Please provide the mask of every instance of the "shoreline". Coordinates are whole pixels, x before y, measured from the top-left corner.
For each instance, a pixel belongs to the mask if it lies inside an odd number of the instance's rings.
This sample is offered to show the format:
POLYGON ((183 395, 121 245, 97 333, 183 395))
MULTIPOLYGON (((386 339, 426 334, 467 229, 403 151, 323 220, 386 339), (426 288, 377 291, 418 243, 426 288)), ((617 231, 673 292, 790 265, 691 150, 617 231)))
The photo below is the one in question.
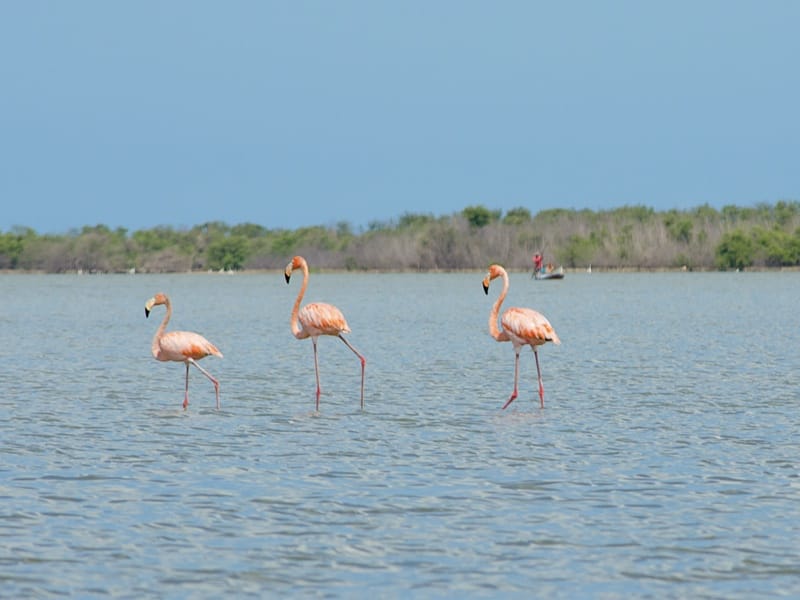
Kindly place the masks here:
MULTIPOLYGON (((764 267, 759 266, 733 270, 722 270, 714 268, 660 267, 605 267, 579 268, 564 267, 564 273, 577 275, 606 274, 679 273, 763 273, 800 272, 800 266, 764 267)), ((214 271, 206 270, 147 272, 129 271, 107 272, 103 271, 89 272, 74 270, 59 272, 51 272, 40 270, 10 269, 0 269, 0 275, 65 275, 82 276, 117 275, 240 275, 280 274, 284 270, 277 268, 275 269, 244 269, 237 271, 214 271)), ((430 274, 453 273, 482 273, 487 269, 481 268, 447 269, 357 269, 335 268, 314 268, 311 272, 318 273, 362 274, 430 274)), ((516 269, 512 267, 507 269, 511 273, 531 273, 531 269, 516 269)))

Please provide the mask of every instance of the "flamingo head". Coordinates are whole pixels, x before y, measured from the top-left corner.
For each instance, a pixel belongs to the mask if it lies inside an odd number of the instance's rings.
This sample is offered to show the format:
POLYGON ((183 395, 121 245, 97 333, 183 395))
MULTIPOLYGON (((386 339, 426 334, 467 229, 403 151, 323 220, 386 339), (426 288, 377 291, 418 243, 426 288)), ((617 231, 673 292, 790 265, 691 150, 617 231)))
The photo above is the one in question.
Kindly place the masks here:
POLYGON ((304 258, 298 255, 294 257, 290 263, 286 267, 284 272, 285 278, 287 285, 290 281, 291 275, 294 269, 298 268, 302 268, 307 265, 307 264, 304 258))
POLYGON ((148 300, 145 305, 145 315, 147 319, 153 307, 157 305, 162 305, 168 302, 166 295, 162 293, 158 293, 153 297, 148 300))
POLYGON ((492 264, 489 268, 489 270, 482 282, 484 292, 488 295, 490 281, 502 275, 504 271, 502 267, 496 264, 492 264))

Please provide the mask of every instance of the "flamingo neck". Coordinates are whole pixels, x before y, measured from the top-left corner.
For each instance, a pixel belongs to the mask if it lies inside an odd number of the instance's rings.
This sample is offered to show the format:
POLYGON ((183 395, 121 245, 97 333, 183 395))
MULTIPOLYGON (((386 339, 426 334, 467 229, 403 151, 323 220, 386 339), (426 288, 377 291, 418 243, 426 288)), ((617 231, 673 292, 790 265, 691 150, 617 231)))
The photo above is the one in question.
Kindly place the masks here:
POLYGON ((290 320, 291 331, 296 338, 304 337, 302 328, 300 326, 298 320, 298 314, 301 303, 307 288, 308 283, 309 273, 307 265, 304 260, 301 265, 303 276, 303 280, 292 309, 290 320))
POLYGON ((501 306, 505 299, 509 288, 509 279, 507 274, 504 270, 502 273, 503 283, 503 289, 495 302, 490 313, 488 322, 490 335, 497 341, 505 341, 509 339, 503 330, 502 332, 498 326, 498 319, 501 306))
POLYGON ((151 350, 154 357, 158 357, 160 350, 160 341, 165 332, 168 323, 171 317, 172 311, 170 300, 167 298, 165 303, 166 311, 165 316, 155 334, 152 341, 151 350))

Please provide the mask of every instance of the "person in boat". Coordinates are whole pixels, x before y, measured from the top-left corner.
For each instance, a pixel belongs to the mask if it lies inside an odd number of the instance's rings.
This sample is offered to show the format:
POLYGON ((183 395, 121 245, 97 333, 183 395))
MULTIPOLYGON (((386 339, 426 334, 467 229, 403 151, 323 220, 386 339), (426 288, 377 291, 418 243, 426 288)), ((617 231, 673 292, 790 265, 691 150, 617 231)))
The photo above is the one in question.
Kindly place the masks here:
POLYGON ((542 271, 543 263, 543 256, 537 252, 532 258, 534 266, 534 274, 538 273, 542 271))

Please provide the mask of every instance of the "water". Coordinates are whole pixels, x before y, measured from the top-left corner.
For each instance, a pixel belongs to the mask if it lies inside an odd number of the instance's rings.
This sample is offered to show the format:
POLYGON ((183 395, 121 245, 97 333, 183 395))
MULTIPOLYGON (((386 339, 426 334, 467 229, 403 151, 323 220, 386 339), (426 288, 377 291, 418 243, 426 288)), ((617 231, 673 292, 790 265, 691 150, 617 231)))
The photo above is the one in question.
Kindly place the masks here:
POLYGON ((368 597, 694 597, 749 598, 800 594, 800 369, 799 274, 570 274, 562 282, 536 282, 513 272, 508 305, 533 306, 548 316, 564 343, 540 350, 547 408, 538 409, 532 352, 522 354, 520 396, 506 412, 499 409, 512 391, 513 349, 488 337, 486 319, 501 282, 494 282, 487 299, 480 285, 483 274, 312 274, 307 301, 324 300, 340 306, 353 328, 349 340, 367 356, 366 410, 358 410, 359 361, 338 339, 321 338, 322 411, 315 415, 312 347, 289 333, 288 314, 300 282, 273 275, 1 276, 0 383, 4 392, 0 400, 0 597, 210 598, 279 596, 368 597), (175 311, 170 328, 197 330, 219 346, 225 359, 207 358, 201 363, 221 381, 222 411, 214 410, 213 387, 197 370, 190 372, 190 410, 182 411, 184 366, 152 360, 149 342, 164 313, 158 306, 146 321, 143 302, 159 290, 171 295, 175 311))

